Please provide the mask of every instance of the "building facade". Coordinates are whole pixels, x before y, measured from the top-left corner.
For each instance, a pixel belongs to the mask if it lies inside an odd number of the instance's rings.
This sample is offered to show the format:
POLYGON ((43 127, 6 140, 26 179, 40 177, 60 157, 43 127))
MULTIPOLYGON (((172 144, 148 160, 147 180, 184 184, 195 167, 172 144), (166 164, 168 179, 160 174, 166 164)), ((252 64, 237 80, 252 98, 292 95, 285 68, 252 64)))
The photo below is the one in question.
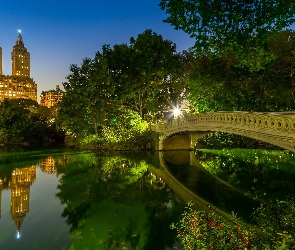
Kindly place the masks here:
POLYGON ((12 67, 12 76, 16 76, 30 78, 30 54, 25 47, 22 38, 21 34, 19 33, 17 37, 17 40, 15 46, 13 46, 13 49, 11 53, 12 67))
POLYGON ((14 45, 11 53, 12 65, 12 76, 7 75, 3 75, 2 70, 2 48, 0 48, 0 101, 2 101, 6 98, 12 99, 19 98, 31 99, 37 102, 37 85, 31 77, 30 79, 30 54, 25 47, 20 33, 19 31, 17 38, 16 44, 14 45))
POLYGON ((65 93, 65 92, 60 89, 58 84, 57 86, 56 84, 56 88, 55 90, 43 91, 42 92, 40 96, 40 104, 41 106, 45 106, 49 108, 54 106, 61 102, 62 98, 65 93))

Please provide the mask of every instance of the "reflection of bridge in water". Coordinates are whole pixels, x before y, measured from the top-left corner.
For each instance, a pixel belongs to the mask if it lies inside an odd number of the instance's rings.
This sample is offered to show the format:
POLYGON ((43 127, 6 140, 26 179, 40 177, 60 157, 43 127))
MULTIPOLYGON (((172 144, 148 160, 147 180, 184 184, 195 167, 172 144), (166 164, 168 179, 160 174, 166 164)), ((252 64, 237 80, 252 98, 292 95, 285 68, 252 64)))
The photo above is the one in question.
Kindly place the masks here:
MULTIPOLYGON (((173 151, 159 152, 160 167, 159 169, 149 166, 149 170, 158 177, 163 179, 166 184, 185 202, 193 201, 194 209, 201 211, 206 211, 209 207, 214 210, 215 213, 222 217, 226 221, 232 223, 234 219, 231 214, 230 216, 231 211, 226 211, 218 207, 218 205, 212 203, 217 197, 218 202, 229 203, 227 207, 235 208, 235 206, 243 206, 246 213, 242 215, 250 218, 254 208, 259 208, 260 202, 252 199, 236 189, 230 186, 221 180, 215 177, 202 168, 194 156, 194 152, 181 150, 182 151, 173 151), (170 169, 174 164, 174 168, 181 168, 181 172, 183 172, 183 168, 188 167, 192 170, 187 176, 187 179, 183 180, 177 173, 170 169), (209 198, 213 201, 209 201, 202 197, 193 190, 193 185, 203 186, 200 188, 204 189, 207 194, 214 196, 209 198), (236 199, 238 195, 240 198, 238 205, 236 199), (166 163, 173 163, 169 168, 166 163), (213 189, 214 192, 210 194, 209 189, 213 189), (208 184, 208 178, 210 178, 210 182, 208 184), (229 196, 225 193, 229 193, 229 196)), ((258 235, 263 236, 259 229, 255 231, 258 235)), ((249 227, 250 225, 244 222, 240 222, 245 226, 249 227)), ((239 213, 238 217, 242 216, 239 213)))
POLYGON ((152 130, 160 133, 159 149, 162 150, 189 149, 193 149, 197 140, 205 134, 212 132, 227 132, 252 138, 278 146, 291 151, 295 153, 295 112, 257 113, 259 112, 244 112, 221 112, 203 113, 196 115, 190 115, 186 117, 172 120, 171 122, 153 125, 152 130))

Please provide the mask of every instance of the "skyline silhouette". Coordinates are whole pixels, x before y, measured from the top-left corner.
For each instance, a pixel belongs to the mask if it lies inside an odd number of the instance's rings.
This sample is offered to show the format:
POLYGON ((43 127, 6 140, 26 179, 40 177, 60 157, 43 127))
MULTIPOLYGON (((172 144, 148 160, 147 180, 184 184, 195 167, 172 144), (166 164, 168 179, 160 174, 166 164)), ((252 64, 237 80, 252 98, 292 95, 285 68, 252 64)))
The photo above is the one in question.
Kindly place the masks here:
POLYGON ((18 30, 20 30, 26 47, 31 54, 31 75, 38 87, 37 99, 39 100, 40 92, 52 89, 58 84, 62 87, 62 82, 66 81, 66 77, 70 72, 69 68, 71 64, 81 65, 82 61, 85 57, 93 58, 96 52, 100 50, 105 43, 111 45, 124 43, 128 44, 131 37, 137 38, 138 34, 143 33, 146 29, 150 29, 175 43, 179 52, 187 49, 193 46, 194 42, 189 36, 182 31, 176 31, 171 25, 162 22, 167 16, 158 5, 160 1, 155 0, 135 2, 130 0, 122 1, 99 1, 87 0, 82 2, 77 0, 71 1, 66 0, 45 2, 16 0, 12 2, 5 1, 0 3, 0 7, 2 14, 0 26, 0 46, 3 52, 3 75, 11 75, 11 52, 17 38, 18 30))

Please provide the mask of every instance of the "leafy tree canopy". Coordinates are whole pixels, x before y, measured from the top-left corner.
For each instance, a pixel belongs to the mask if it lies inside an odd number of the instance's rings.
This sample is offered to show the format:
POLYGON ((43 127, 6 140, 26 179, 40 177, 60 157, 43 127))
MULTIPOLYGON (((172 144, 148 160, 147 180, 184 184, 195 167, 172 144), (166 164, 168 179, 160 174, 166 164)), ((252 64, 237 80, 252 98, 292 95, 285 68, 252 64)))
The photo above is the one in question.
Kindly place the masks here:
POLYGON ((54 127, 52 127, 47 118, 43 114, 38 112, 39 110, 38 108, 39 106, 37 102, 29 99, 4 99, 4 101, 0 102, 0 143, 7 144, 17 144, 25 142, 32 143, 43 143, 49 140, 47 138, 53 138, 57 133, 54 127))
POLYGON ((164 22, 170 23, 177 29, 183 30, 196 40, 195 45, 196 52, 200 54, 215 55, 222 55, 231 52, 235 52, 240 60, 240 65, 244 66, 248 66, 253 70, 260 69, 264 63, 273 59, 272 55, 268 53, 264 50, 264 45, 268 37, 289 26, 294 23, 295 5, 294 1, 278 0, 221 0, 161 0, 159 5, 169 16, 164 22))
POLYGON ((141 128, 132 125, 133 121, 137 121, 139 125, 143 115, 158 112, 162 107, 167 107, 172 96, 176 96, 180 94, 184 87, 183 69, 181 66, 181 55, 177 53, 175 44, 150 30, 146 30, 135 38, 130 38, 130 45, 124 44, 116 44, 112 47, 108 45, 104 45, 100 51, 96 53, 94 59, 86 58, 84 59, 81 66, 73 65, 70 68, 71 74, 67 76, 68 82, 63 83, 65 89, 67 94, 63 97, 60 113, 65 122, 65 127, 77 135, 86 136, 92 135, 101 136, 107 131, 109 135, 113 133, 118 134, 112 140, 124 136, 126 139, 126 133, 134 134, 136 129, 137 132, 142 132, 141 128), (111 124, 115 116, 120 119, 116 125, 111 124), (120 127, 120 129, 113 130, 114 127, 120 127))
POLYGON ((247 68, 242 68, 236 67, 237 59, 233 53, 217 58, 210 58, 207 56, 196 56, 191 59, 192 66, 187 81, 190 93, 188 99, 197 112, 202 112, 228 110, 241 110, 270 112, 271 111, 283 111, 294 110, 295 91, 294 87, 295 75, 295 64, 294 49, 295 39, 294 32, 288 31, 283 31, 269 38, 266 43, 266 51, 274 55, 276 59, 265 65, 265 68, 251 73, 247 68))

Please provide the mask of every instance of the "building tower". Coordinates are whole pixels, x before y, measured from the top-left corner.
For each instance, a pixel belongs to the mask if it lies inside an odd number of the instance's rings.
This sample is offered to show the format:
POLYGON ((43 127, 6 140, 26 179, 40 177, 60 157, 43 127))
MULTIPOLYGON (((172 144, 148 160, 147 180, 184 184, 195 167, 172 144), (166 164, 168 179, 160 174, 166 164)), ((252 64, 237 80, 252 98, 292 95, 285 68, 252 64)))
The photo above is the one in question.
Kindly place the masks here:
POLYGON ((12 65, 12 76, 26 77, 29 78, 30 76, 30 54, 24 46, 24 42, 22 41, 22 37, 20 31, 18 33, 16 44, 13 48, 13 49, 11 53, 12 65))
POLYGON ((10 99, 15 99, 20 98, 31 99, 37 102, 37 85, 31 77, 30 79, 30 54, 24 46, 21 35, 19 29, 16 44, 13 48, 11 53, 12 59, 12 75, 2 75, 2 48, 0 51, 0 57, 1 61, 0 66, 1 71, 0 72, 0 102, 4 100, 5 98, 10 99))
POLYGON ((64 97, 65 92, 60 89, 59 86, 60 85, 56 85, 56 89, 55 90, 43 91, 41 92, 40 99, 40 104, 41 106, 45 106, 49 108, 54 106, 58 104, 58 103, 62 101, 63 95, 64 97))
POLYGON ((0 46, 0 77, 2 74, 2 49, 0 46))

